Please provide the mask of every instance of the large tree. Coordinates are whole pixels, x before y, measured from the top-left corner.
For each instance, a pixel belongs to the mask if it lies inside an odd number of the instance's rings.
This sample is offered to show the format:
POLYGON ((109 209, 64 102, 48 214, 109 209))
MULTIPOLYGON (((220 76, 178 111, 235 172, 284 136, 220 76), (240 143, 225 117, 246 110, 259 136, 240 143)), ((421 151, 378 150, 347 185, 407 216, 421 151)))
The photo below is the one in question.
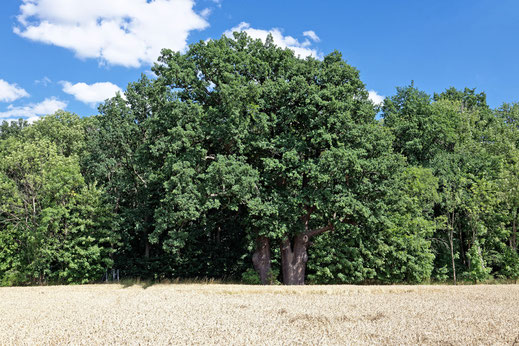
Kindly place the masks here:
POLYGON ((280 247, 283 282, 287 284, 304 284, 308 248, 313 237, 329 231, 347 232, 353 227, 360 228, 381 218, 385 210, 382 197, 386 194, 389 177, 402 162, 391 151, 392 136, 375 119, 375 110, 357 70, 346 63, 338 52, 331 53, 322 60, 311 58, 299 59, 291 50, 276 47, 270 37, 264 42, 237 33, 230 37, 193 44, 185 54, 164 50, 153 70, 157 76, 154 87, 166 91, 151 109, 167 118, 169 113, 180 114, 173 129, 169 130, 174 144, 167 155, 163 169, 165 195, 155 214, 161 226, 156 229, 153 238, 163 237, 165 246, 180 245, 195 224, 205 223, 211 215, 233 215, 239 219, 243 236, 255 241, 257 246, 253 257, 254 265, 264 284, 269 280, 271 246, 276 244, 280 247))

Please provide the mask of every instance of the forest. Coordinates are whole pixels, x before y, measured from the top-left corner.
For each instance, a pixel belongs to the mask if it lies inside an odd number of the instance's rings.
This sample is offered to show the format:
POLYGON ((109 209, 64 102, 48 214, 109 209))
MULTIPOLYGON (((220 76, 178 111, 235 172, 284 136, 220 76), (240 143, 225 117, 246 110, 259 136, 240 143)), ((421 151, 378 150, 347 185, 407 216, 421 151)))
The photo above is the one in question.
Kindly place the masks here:
POLYGON ((121 277, 151 280, 209 278, 252 284, 361 284, 486 282, 490 280, 518 280, 519 268, 517 229, 519 204, 519 103, 490 108, 484 92, 468 88, 461 90, 452 88, 430 95, 416 88, 413 83, 399 88, 379 106, 370 101, 359 71, 346 63, 340 52, 335 51, 321 59, 299 59, 292 51, 275 46, 271 37, 264 42, 252 39, 244 33, 234 33, 234 37, 195 43, 182 53, 164 49, 153 68, 154 78, 144 75, 137 81, 129 84, 125 92, 103 102, 95 116, 81 116, 60 110, 35 122, 3 122, 0 127, 0 286, 100 282, 107 270, 120 269, 121 277))

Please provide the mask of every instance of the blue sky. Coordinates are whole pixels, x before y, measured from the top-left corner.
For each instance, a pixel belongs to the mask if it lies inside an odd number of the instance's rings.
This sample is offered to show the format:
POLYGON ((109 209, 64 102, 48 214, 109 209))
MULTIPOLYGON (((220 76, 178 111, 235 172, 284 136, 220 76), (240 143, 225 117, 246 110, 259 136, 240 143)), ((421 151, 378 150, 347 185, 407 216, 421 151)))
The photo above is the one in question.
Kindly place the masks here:
POLYGON ((161 47, 183 50, 188 43, 219 37, 224 33, 239 28, 260 39, 272 32, 278 45, 291 48, 299 54, 321 57, 335 50, 341 51, 347 62, 360 70, 361 78, 374 97, 394 95, 396 86, 408 85, 413 80, 418 88, 430 93, 439 92, 451 86, 459 88, 469 87, 486 92, 491 106, 497 107, 504 102, 519 101, 519 47, 517 43, 519 32, 519 0, 486 1, 478 0, 437 1, 385 0, 359 1, 179 0, 5 0, 0 2, 0 43, 3 48, 0 57, 0 120, 22 117, 32 120, 61 107, 85 117, 97 113, 97 104, 139 77, 142 72, 147 74, 161 47))

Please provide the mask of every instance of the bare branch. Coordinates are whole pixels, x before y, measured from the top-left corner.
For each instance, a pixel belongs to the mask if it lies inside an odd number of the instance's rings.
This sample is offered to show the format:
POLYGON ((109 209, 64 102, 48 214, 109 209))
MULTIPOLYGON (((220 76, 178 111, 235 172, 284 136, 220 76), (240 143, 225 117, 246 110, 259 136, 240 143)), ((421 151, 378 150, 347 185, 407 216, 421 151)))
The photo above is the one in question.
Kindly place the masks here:
POLYGON ((147 184, 145 180, 139 175, 135 169, 135 168, 132 167, 136 176, 139 178, 146 188, 147 188, 147 184))

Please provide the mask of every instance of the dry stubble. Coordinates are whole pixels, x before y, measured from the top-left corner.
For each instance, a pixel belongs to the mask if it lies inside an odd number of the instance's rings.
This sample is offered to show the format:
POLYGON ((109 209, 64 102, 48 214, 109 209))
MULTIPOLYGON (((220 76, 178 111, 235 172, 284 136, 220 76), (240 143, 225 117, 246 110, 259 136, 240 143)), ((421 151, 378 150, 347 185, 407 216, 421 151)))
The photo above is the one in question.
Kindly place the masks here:
POLYGON ((519 285, 479 286, 335 286, 271 287, 225 285, 154 285, 145 289, 140 286, 100 285, 15 288, 0 288, 0 344, 223 344, 447 344, 513 344, 519 337, 519 285))

